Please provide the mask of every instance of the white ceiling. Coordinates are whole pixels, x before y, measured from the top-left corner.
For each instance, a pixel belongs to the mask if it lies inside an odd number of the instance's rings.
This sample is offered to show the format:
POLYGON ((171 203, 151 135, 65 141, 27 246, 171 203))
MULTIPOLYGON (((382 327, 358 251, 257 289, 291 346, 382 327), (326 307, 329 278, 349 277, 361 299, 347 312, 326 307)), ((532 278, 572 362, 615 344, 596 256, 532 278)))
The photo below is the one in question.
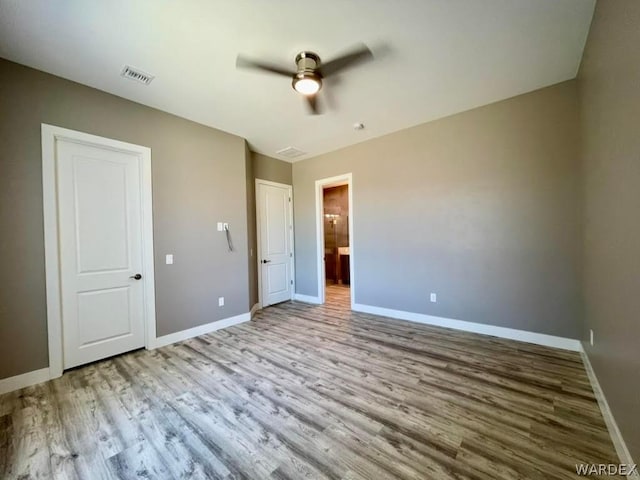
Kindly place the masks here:
POLYGON ((275 151, 292 145, 308 153, 302 159, 448 115, 574 78, 577 72, 596 0, 165 0, 64 0, 0 0, 0 56, 39 69, 247 138, 253 150, 275 157, 275 151), (319 116, 308 116, 301 99, 286 78, 235 69, 237 53, 271 60, 293 68, 294 55, 303 49, 315 51, 326 60, 360 41, 369 45, 377 57, 374 62, 351 69, 323 89, 322 94, 330 93, 335 106, 319 116), (157 76, 148 87, 119 76, 126 63, 157 76), (367 128, 357 132, 351 127, 356 122, 364 122, 367 128))

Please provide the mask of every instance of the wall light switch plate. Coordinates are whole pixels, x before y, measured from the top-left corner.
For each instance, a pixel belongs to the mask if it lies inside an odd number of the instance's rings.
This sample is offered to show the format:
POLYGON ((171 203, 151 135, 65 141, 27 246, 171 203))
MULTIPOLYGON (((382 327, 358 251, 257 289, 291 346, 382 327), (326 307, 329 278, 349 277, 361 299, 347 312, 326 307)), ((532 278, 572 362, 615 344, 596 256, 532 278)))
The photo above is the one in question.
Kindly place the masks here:
POLYGON ((218 222, 217 225, 217 231, 223 231, 223 222, 218 222))
POLYGON ((174 259, 173 254, 167 254, 165 258, 165 263, 168 265, 170 265, 174 263, 174 259))
POLYGON ((219 307, 224 306, 224 297, 219 297, 218 300, 218 305, 221 306, 219 307))
POLYGON ((437 302, 437 297, 436 293, 431 293, 430 296, 430 302, 435 303, 437 302))

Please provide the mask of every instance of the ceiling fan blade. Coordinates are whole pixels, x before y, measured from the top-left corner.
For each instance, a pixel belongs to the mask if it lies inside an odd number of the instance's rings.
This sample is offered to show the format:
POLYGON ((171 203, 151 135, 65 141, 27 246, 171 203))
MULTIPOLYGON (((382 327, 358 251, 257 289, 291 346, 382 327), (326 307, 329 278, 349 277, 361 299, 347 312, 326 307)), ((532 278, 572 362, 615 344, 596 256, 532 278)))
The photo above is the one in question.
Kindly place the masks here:
POLYGON ((321 114, 321 113, 317 100, 317 95, 306 95, 305 98, 309 111, 310 114, 315 115, 321 114))
POLYGON ((296 73, 276 65, 260 61, 256 61, 242 56, 238 56, 236 62, 236 67, 239 68, 251 69, 255 69, 285 76, 292 78, 296 73))
POLYGON ((321 63, 319 70, 322 76, 325 77, 336 73, 347 68, 352 67, 373 59, 373 54, 369 48, 364 44, 360 44, 349 51, 338 57, 325 63, 321 63))

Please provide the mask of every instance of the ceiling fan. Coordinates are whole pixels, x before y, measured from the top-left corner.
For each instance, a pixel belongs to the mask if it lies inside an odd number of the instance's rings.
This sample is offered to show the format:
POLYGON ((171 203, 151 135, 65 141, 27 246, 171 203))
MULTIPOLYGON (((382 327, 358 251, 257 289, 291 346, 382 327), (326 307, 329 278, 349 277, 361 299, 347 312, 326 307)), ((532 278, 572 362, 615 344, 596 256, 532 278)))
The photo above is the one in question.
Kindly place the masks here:
POLYGON ((341 72, 346 69, 374 58, 370 49, 365 44, 359 44, 341 55, 323 64, 318 54, 308 51, 301 52, 295 57, 296 71, 292 71, 274 64, 257 60, 249 59, 241 55, 238 56, 236 64, 237 68, 246 68, 259 70, 292 78, 292 87, 305 98, 311 114, 321 114, 317 101, 317 95, 322 87, 322 80, 330 76, 341 72))

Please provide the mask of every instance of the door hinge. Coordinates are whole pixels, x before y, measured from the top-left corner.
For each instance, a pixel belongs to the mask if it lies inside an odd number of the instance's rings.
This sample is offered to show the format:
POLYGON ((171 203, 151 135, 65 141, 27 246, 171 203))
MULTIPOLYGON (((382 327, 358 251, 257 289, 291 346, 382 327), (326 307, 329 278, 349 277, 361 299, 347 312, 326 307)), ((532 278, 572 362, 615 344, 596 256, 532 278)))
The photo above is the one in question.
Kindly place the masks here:
POLYGON ((289 202, 291 202, 291 201, 292 200, 290 196, 288 200, 289 200, 289 202))
POLYGON ((293 285, 293 280, 292 281, 291 279, 290 284, 293 285))
POLYGON ((291 252, 290 254, 290 258, 292 258, 293 254, 291 252))

